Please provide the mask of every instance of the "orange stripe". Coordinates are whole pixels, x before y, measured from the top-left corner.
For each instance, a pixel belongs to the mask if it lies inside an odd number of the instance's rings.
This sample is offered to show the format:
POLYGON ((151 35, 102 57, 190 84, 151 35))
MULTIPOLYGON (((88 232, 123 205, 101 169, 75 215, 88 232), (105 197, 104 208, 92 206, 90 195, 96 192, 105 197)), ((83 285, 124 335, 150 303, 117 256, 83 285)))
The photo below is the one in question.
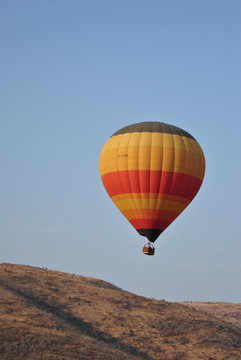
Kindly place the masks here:
POLYGON ((115 204, 120 210, 121 211, 122 211, 139 208, 137 209, 159 209, 159 210, 180 212, 184 210, 187 205, 180 202, 175 201, 171 200, 158 199, 158 195, 156 198, 129 198, 117 201, 112 199, 115 204))

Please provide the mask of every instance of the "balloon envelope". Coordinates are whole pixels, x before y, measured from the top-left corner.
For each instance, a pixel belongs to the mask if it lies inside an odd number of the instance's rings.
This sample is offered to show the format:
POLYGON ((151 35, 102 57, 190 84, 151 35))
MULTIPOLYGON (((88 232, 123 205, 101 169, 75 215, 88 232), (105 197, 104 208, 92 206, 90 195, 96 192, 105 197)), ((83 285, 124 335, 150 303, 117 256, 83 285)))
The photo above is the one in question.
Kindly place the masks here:
POLYGON ((114 203, 139 234, 147 237, 152 242, 177 218, 193 199, 199 190, 203 180, 205 171, 205 160, 203 152, 197 141, 187 132, 175 126, 159 122, 142 122, 125 127, 113 134, 106 143, 101 151, 99 165, 102 182, 107 192, 114 203))

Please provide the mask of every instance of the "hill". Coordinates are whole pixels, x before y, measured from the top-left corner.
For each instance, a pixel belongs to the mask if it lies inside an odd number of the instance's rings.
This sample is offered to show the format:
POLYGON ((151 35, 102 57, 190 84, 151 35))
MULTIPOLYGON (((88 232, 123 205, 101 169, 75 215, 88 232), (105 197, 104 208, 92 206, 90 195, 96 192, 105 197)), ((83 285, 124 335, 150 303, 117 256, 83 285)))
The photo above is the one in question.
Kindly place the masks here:
POLYGON ((241 304, 225 303, 226 302, 221 303, 211 302, 185 302, 180 304, 191 307, 200 311, 208 313, 213 315, 225 321, 237 326, 241 328, 241 304))
POLYGON ((199 303, 173 303, 151 299, 135 295, 101 280, 28 266, 7 264, 0 264, 0 359, 5 360, 68 360, 73 359, 90 360, 131 360, 138 359, 155 360, 159 359, 172 360, 189 360, 199 359, 212 360, 241 359, 241 326, 239 322, 241 311, 241 304, 217 304, 218 311, 207 302, 207 307, 199 303), (228 310, 220 309, 229 306, 228 310))

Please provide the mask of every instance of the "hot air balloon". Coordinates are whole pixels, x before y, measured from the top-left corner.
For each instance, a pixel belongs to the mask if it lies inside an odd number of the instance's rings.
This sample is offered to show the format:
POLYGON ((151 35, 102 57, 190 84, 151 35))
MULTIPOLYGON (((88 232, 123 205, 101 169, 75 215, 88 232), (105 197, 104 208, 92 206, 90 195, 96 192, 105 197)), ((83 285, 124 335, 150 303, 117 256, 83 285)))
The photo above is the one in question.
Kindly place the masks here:
POLYGON ((199 144, 192 135, 178 127, 161 122, 142 122, 127 126, 114 133, 106 142, 100 154, 99 166, 102 182, 108 194, 113 202, 139 234, 146 237, 150 244, 143 248, 143 254, 153 255, 155 250, 151 245, 168 226, 176 219, 191 202, 201 187, 205 171, 205 160, 203 152, 199 144))

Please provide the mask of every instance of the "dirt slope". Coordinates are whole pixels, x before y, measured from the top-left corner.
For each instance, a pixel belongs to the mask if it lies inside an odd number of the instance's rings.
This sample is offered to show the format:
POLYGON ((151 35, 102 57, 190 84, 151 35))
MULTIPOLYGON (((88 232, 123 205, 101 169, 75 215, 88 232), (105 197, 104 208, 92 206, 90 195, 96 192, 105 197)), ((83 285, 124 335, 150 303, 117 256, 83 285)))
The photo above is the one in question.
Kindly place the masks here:
POLYGON ((224 318, 192 306, 149 299, 132 294, 104 281, 50 270, 20 265, 0 264, 0 360, 66 360, 79 359, 84 360, 113 359, 120 360, 145 359, 150 360, 199 359, 212 360, 241 359, 241 330, 237 325, 231 323, 227 314, 224 318))

